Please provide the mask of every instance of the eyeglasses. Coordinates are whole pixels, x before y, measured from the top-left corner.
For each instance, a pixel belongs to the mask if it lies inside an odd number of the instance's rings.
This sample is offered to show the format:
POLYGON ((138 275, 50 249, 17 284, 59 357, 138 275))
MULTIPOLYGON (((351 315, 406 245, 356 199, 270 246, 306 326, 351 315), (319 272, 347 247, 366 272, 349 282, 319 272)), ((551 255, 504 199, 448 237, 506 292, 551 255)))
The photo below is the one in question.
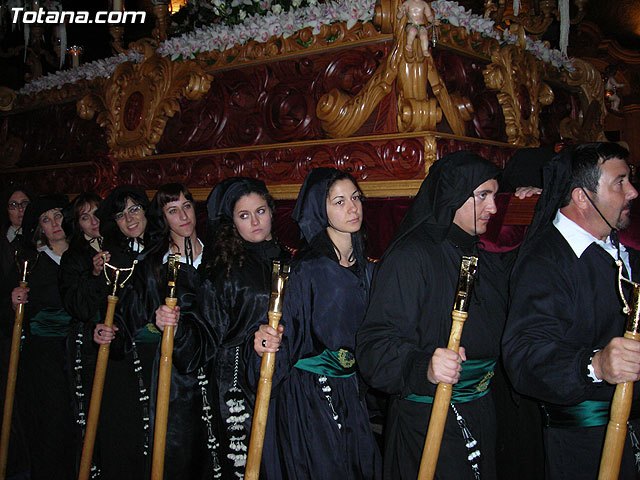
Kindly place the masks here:
POLYGON ((30 200, 24 200, 20 202, 13 201, 8 203, 8 209, 11 210, 24 209, 30 204, 30 200))
POLYGON ((140 205, 132 205, 131 207, 115 214, 113 218, 117 221, 123 220, 125 218, 125 214, 127 214, 131 216, 136 216, 140 214, 143 209, 144 208, 140 205))

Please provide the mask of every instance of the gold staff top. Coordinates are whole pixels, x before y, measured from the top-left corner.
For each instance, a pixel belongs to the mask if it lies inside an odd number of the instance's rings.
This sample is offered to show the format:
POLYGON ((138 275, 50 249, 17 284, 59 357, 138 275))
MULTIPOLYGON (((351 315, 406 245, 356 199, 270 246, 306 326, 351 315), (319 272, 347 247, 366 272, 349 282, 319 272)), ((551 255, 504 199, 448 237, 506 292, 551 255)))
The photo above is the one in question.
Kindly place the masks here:
MULTIPOLYGON (((113 285, 113 290, 111 295, 115 297, 116 296, 117 288, 123 288, 125 284, 131 277, 133 273, 134 269, 138 262, 137 258, 133 262, 132 266, 128 268, 119 268, 114 266, 110 264, 105 261, 104 266, 104 272, 106 279, 107 285, 113 285), (118 284, 119 277, 121 272, 129 273, 128 274, 125 279, 118 284), (112 281, 108 272, 112 273, 114 277, 112 281)), ((102 256, 104 261, 107 258, 104 254, 102 256)))
POLYGON ((454 310, 465 312, 468 311, 471 293, 477 268, 478 257, 472 256, 463 256, 461 263, 456 297, 454 303, 454 310))
POLYGON ((167 273, 167 298, 176 298, 176 291, 178 272, 180 268, 180 254, 168 254, 167 265, 168 268, 167 273))

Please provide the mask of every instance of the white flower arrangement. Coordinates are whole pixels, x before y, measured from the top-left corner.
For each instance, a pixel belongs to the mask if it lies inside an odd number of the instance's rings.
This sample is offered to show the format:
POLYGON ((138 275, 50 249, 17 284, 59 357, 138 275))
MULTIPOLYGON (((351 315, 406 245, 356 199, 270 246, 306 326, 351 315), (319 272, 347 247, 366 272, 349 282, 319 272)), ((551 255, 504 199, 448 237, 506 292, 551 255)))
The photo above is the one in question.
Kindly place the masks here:
MULTIPOLYGON (((475 31, 486 37, 493 38, 504 44, 518 44, 518 37, 509 33, 508 31, 501 32, 495 29, 495 24, 493 20, 472 13, 456 2, 448 0, 434 0, 431 5, 435 15, 439 20, 447 22, 455 26, 460 26, 464 27, 469 31, 475 31)), ((550 48, 547 44, 541 41, 532 39, 527 37, 526 42, 526 50, 530 52, 536 57, 545 62, 550 63, 558 68, 563 68, 570 71, 573 71, 573 60, 565 55, 559 50, 550 48)))
MULTIPOLYGON (((365 22, 372 20, 375 1, 369 0, 340 0, 319 4, 315 1, 307 1, 308 6, 290 9, 284 13, 280 4, 274 4, 265 14, 245 16, 243 22, 236 25, 218 24, 197 28, 191 32, 166 40, 158 49, 158 53, 173 59, 195 59, 199 53, 217 50, 223 51, 235 45, 242 45, 252 39, 263 43, 273 36, 281 36, 287 38, 303 28, 312 27, 314 33, 318 33, 320 26, 340 22, 347 22, 347 28, 351 28, 359 21, 365 22)), ((252 3, 253 0, 244 0, 243 3, 252 3)), ((239 2, 241 0, 234 0, 234 4, 239 2)), ((293 5, 300 2, 293 1, 293 5)))
POLYGON ((67 70, 63 70, 40 77, 30 82, 16 93, 23 95, 33 94, 38 92, 55 88, 61 89, 63 85, 77 82, 83 80, 91 80, 100 77, 106 78, 112 75, 118 65, 128 61, 140 63, 144 60, 144 55, 135 51, 131 51, 126 54, 122 53, 105 59, 101 59, 81 66, 77 68, 67 70))
MULTIPOLYGON (((287 38, 303 28, 312 27, 314 35, 320 32, 320 26, 345 21, 347 28, 351 28, 358 22, 372 21, 375 4, 375 0, 339 0, 318 4, 316 0, 292 0, 292 6, 306 4, 284 12, 280 4, 272 4, 271 0, 234 0, 225 2, 221 0, 212 0, 211 8, 225 8, 226 3, 244 13, 242 22, 234 25, 220 23, 197 28, 192 31, 165 41, 157 49, 158 53, 174 60, 196 58, 198 54, 213 51, 223 51, 235 45, 242 45, 251 40, 266 42, 272 35, 287 38), (243 8, 255 10, 257 4, 266 13, 249 15, 243 8)), ((109 77, 119 64, 128 61, 143 62, 143 55, 133 51, 83 65, 75 69, 60 71, 32 81, 19 90, 17 94, 26 95, 53 88, 61 88, 64 84, 101 77, 109 77)), ((501 33, 495 27, 493 20, 472 13, 453 0, 434 0, 430 5, 438 19, 497 40, 503 44, 517 44, 518 38, 507 31, 501 33)), ((543 42, 527 38, 526 49, 542 61, 549 62, 556 67, 573 70, 573 60, 543 42)))

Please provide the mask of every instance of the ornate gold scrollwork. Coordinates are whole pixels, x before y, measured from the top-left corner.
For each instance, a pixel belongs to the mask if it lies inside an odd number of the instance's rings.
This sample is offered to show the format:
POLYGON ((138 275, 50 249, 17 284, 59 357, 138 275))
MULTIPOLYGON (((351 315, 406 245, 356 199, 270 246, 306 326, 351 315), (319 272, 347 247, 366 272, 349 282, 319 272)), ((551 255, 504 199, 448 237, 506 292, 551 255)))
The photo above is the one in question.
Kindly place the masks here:
POLYGON ((11 111, 13 108, 17 98, 16 94, 12 89, 5 87, 0 87, 0 111, 11 111))
POLYGON ((511 15, 507 15, 503 17, 502 21, 508 24, 519 23, 527 33, 537 38, 543 35, 558 16, 557 3, 555 0, 543 0, 539 2, 538 10, 531 8, 526 9, 517 16, 511 15))
POLYGON ((434 164, 437 159, 437 138, 433 135, 426 135, 424 138, 424 154, 425 172, 425 176, 428 174, 430 167, 434 164))
POLYGON ((584 60, 575 58, 574 63, 574 72, 562 72, 562 79, 567 85, 580 88, 581 108, 577 119, 566 117, 560 122, 560 134, 563 139, 570 139, 578 142, 607 141, 604 132, 604 120, 607 114, 604 98, 604 86, 600 72, 590 63, 584 60))
POLYGON ((167 58, 153 55, 140 64, 128 62, 120 65, 109 79, 103 79, 93 83, 90 94, 84 96, 77 104, 77 111, 80 118, 91 119, 97 113, 96 122, 106 130, 108 144, 116 159, 144 156, 152 154, 163 133, 168 118, 173 116, 179 109, 178 98, 183 96, 191 100, 198 100, 209 90, 211 79, 195 61, 173 62, 167 58))
POLYGON ((384 33, 393 32, 394 40, 391 52, 358 94, 351 96, 335 89, 321 97, 316 107, 316 113, 325 132, 331 137, 347 137, 357 131, 372 113, 382 98, 392 91, 392 83, 397 80, 398 128, 399 132, 433 130, 444 114, 453 132, 458 135, 465 135, 464 119, 468 116, 471 107, 467 100, 451 97, 438 73, 432 56, 423 54, 416 39, 413 51, 407 51, 405 29, 407 16, 397 19, 399 0, 381 0, 376 7, 375 20, 384 33), (427 83, 431 86, 435 98, 429 98, 427 83))
POLYGON ((536 59, 529 53, 514 45, 509 45, 495 51, 492 57, 492 61, 483 72, 485 84, 489 89, 498 91, 497 98, 502 107, 505 119, 507 136, 509 143, 525 147, 539 145, 539 112, 541 105, 551 105, 554 97, 552 89, 542 80, 540 61, 536 59))

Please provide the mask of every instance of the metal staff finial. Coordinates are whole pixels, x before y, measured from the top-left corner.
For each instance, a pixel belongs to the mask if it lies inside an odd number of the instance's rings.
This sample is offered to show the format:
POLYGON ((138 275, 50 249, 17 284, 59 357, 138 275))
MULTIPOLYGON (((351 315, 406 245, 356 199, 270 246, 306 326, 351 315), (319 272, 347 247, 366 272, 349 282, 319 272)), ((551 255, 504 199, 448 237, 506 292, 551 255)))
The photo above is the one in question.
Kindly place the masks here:
POLYGON ((429 28, 431 29, 431 43, 432 47, 436 46, 439 40, 439 36, 438 25, 436 25, 435 20, 434 18, 434 22, 431 23, 429 28))
POLYGON ((138 262, 138 259, 134 260, 132 266, 128 268, 119 268, 112 265, 106 262, 106 256, 104 253, 101 257, 105 260, 104 267, 104 272, 106 279, 107 285, 113 285, 112 296, 116 296, 117 288, 123 288, 125 284, 131 277, 133 273, 134 269, 138 262), (119 277, 121 272, 128 272, 127 276, 122 282, 118 284, 119 277), (109 276, 108 269, 113 275, 113 281, 109 276))
POLYGON ((21 282, 27 282, 27 276, 32 272, 35 267, 40 256, 41 252, 36 253, 35 260, 31 261, 27 258, 21 258, 22 256, 17 249, 14 253, 14 260, 19 272, 21 276, 21 282), (29 263, 32 265, 29 268, 29 263))
POLYGON ((178 272, 180 268, 180 254, 168 254, 167 265, 168 270, 167 273, 167 297, 172 298, 176 298, 175 294, 178 272))
POLYGON ((618 290, 619 294, 624 306, 623 311, 624 314, 628 314, 631 312, 631 308, 626 298, 623 293, 622 287, 622 283, 624 282, 630 285, 634 288, 640 288, 640 284, 632 281, 623 276, 623 261, 619 259, 615 262, 618 267, 618 290))
POLYGON ((640 332, 640 284, 632 281, 624 277, 622 273, 623 267, 623 261, 619 259, 615 261, 618 268, 618 291, 623 304, 624 305, 622 311, 627 317, 626 331, 636 332, 634 333, 640 332), (631 306, 623 292, 622 287, 623 281, 632 287, 632 293, 631 306))

